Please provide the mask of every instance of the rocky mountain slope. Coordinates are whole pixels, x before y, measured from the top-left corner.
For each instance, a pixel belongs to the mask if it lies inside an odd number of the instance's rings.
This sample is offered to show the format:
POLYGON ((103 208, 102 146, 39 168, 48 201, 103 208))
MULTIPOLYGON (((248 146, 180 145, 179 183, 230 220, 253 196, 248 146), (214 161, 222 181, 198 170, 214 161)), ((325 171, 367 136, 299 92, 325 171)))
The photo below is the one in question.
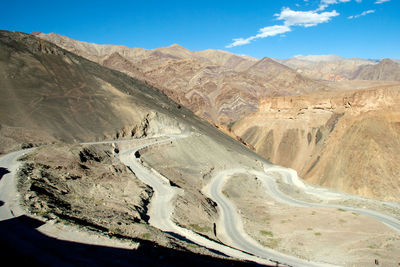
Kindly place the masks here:
POLYGON ((139 137, 162 132, 175 131, 182 131, 187 127, 189 118, 193 118, 192 113, 169 99, 162 92, 155 88, 121 73, 104 67, 71 53, 51 43, 30 35, 14 32, 0 31, 0 91, 2 96, 0 100, 0 136, 2 152, 12 149, 24 142, 29 141, 34 143, 60 141, 90 141, 131 136, 139 137))
MULTIPOLYGON (((194 240, 173 232, 157 230, 148 218, 147 208, 151 209, 158 187, 150 188, 139 180, 141 167, 145 175, 158 179, 163 174, 162 183, 178 192, 174 198, 160 208, 171 205, 171 219, 173 223, 204 236, 210 240, 222 241, 232 247, 221 219, 221 209, 207 192, 207 185, 217 176, 235 170, 242 170, 239 179, 225 185, 223 190, 246 212, 232 213, 247 222, 250 215, 259 216, 255 224, 246 224, 244 231, 255 237, 262 235, 263 244, 284 253, 307 259, 344 265, 350 263, 372 263, 377 252, 389 247, 381 256, 391 263, 396 255, 399 240, 390 228, 375 220, 356 213, 339 216, 344 212, 337 209, 288 208, 272 195, 250 171, 260 173, 271 167, 269 162, 198 117, 181 105, 170 100, 160 91, 146 83, 73 54, 51 43, 31 35, 1 31, 0 36, 0 68, 2 93, 0 122, 2 127, 0 138, 4 150, 16 149, 21 142, 43 143, 58 142, 39 147, 31 154, 23 157, 19 180, 19 192, 26 207, 39 218, 49 220, 57 227, 67 222, 84 229, 137 244, 140 248, 129 250, 128 254, 135 254, 141 261, 133 261, 138 265, 164 265, 183 252, 190 253, 191 265, 218 264, 216 257, 226 259, 220 252, 203 247, 194 240), (135 153, 135 164, 129 168, 122 164, 120 152, 147 145, 154 144, 135 153), (343 257, 339 263, 336 255, 322 253, 319 244, 328 244, 332 247, 342 246, 343 257), (92 141, 107 139, 128 138, 133 140, 109 144, 75 144, 82 140, 92 141), (293 243, 293 235, 286 235, 287 229, 302 236, 293 243), (310 225, 291 223, 297 221, 310 222, 310 214, 314 217, 310 225), (213 256, 203 262, 196 253, 213 256), (157 136, 171 133, 182 134, 172 138, 157 136), (359 229, 356 235, 348 236, 352 229, 359 229), (352 251, 347 249, 347 242, 351 242, 352 251), (365 241, 366 231, 371 238, 365 241), (335 221, 326 218, 328 213, 335 221), (143 251, 143 244, 147 244, 146 251, 143 251), (297 251, 296 246, 305 246, 297 251), (363 224, 361 231, 358 224, 363 224)), ((342 113, 353 106, 356 113, 369 114, 365 109, 378 110, 386 103, 391 108, 390 98, 385 96, 397 97, 395 88, 385 93, 340 97, 331 104, 317 95, 314 102, 302 102, 300 97, 283 97, 274 99, 294 99, 300 109, 312 119, 319 119, 311 113, 321 111, 323 115, 319 122, 311 125, 310 135, 304 131, 307 143, 319 154, 319 145, 330 138, 329 132, 342 128, 342 113), (367 102, 375 96, 377 101, 367 102)), ((266 70, 283 67, 268 58, 249 64, 239 58, 238 62, 217 56, 212 59, 219 64, 237 68, 239 73, 251 76, 252 81, 262 78, 266 70)), ((283 82, 285 70, 290 71, 291 79, 302 86, 303 79, 285 66, 283 72, 276 70, 270 78, 277 84, 295 88, 295 84, 283 82)), ((186 51, 177 45, 153 51, 171 57, 184 57, 186 51)), ((386 145, 397 126, 396 112, 387 118, 394 131, 376 132, 386 145)), ((290 157, 296 147, 285 143, 278 149, 290 157)), ((290 105, 283 101, 282 107, 265 113, 274 116, 286 113, 285 107, 290 105)), ((85 250, 78 239, 72 246, 86 254, 94 248, 85 250)), ((397 149, 396 140, 391 146, 374 145, 371 149, 397 149)), ((268 110, 269 101, 261 101, 260 110, 268 110)), ((64 253, 61 261, 70 263, 70 253, 64 253)), ((119 259, 113 255, 108 262, 120 264, 119 259)), ((277 120, 290 127, 290 118, 277 120)), ((280 180, 275 184, 273 175, 267 179, 279 188, 280 180)), ((202 54, 223 55, 212 51, 201 51, 202 54)), ((393 171, 386 164, 380 170, 393 171)), ((5 238, 14 241, 15 237, 9 234, 5 238)), ((320 164, 329 162, 321 157, 320 164)), ((156 60, 153 67, 165 59, 156 60)), ((286 184, 293 192, 297 188, 286 184)), ((224 260, 221 264, 236 264, 224 260)), ((349 125, 353 120, 349 114, 349 125)), ((385 107, 384 112, 393 110, 385 107)), ((319 169, 315 166, 310 173, 319 169)), ((187 265, 186 261, 177 264, 187 265)))
POLYGON ((267 98, 260 101, 258 111, 239 121, 233 127, 233 132, 255 147, 256 151, 274 163, 296 169, 300 176, 313 183, 368 197, 392 201, 399 201, 400 173, 397 167, 400 157, 400 86, 374 88, 357 91, 348 91, 323 94, 316 94, 292 97, 285 97, 267 98))
POLYGON ((377 63, 375 61, 356 58, 351 58, 347 59, 334 55, 311 55, 309 56, 296 56, 292 58, 283 60, 279 60, 279 62, 295 70, 299 73, 309 78, 318 80, 339 81, 345 80, 354 79, 354 74, 361 66, 368 65, 374 65, 377 63))
MULTIPOLYGON (((110 69, 71 53, 49 42, 31 35, 16 32, 0 31, 0 88, 2 96, 0 100, 0 140, 2 153, 35 145, 41 145, 35 152, 23 158, 19 181, 19 190, 24 204, 31 213, 48 220, 72 223, 86 230, 93 230, 104 235, 147 244, 151 241, 154 246, 226 258, 222 255, 195 244, 182 237, 156 229, 149 224, 147 210, 153 191, 137 178, 134 171, 122 164, 118 156, 119 150, 116 145, 81 145, 76 142, 110 139, 132 139, 140 145, 147 140, 139 138, 170 134, 186 134, 207 140, 192 142, 198 148, 207 149, 207 153, 213 154, 213 149, 222 152, 222 158, 232 159, 237 154, 256 165, 255 159, 264 160, 255 153, 233 139, 225 135, 212 125, 196 116, 189 110, 174 102, 159 90, 127 75, 110 69), (226 147, 230 147, 231 155, 227 155, 226 147)), ((174 219, 192 230, 216 239, 212 228, 218 217, 214 202, 202 194, 199 184, 187 182, 178 184, 185 194, 180 195, 174 219), (196 210, 196 216, 188 217, 185 212, 196 210), (197 223, 208 226, 206 232, 197 223)), ((157 257, 154 262, 161 262, 157 257)), ((197 256, 192 253, 191 259, 197 256)))
POLYGON ((302 76, 291 69, 269 58, 259 60, 250 57, 240 56, 223 51, 216 50, 190 51, 176 44, 169 47, 165 47, 149 50, 112 45, 100 45, 78 41, 53 33, 48 34, 36 33, 38 37, 52 42, 67 50, 105 66, 125 73, 131 76, 145 81, 163 90, 164 93, 177 102, 187 107, 196 114, 211 121, 227 124, 240 118, 244 115, 257 110, 258 99, 267 96, 292 95, 331 90, 328 86, 316 82, 302 76))
POLYGON ((148 220, 146 213, 148 204, 153 193, 151 188, 134 177, 127 167, 118 160, 118 150, 110 145, 77 145, 73 146, 63 145, 57 146, 45 146, 26 156, 22 159, 24 163, 20 171, 21 179, 19 185, 19 190, 24 196, 23 201, 32 213, 39 214, 48 219, 63 219, 82 226, 89 226, 98 231, 110 232, 114 235, 118 234, 130 236, 134 231, 149 235, 156 229, 147 228, 145 224, 148 220), (31 179, 23 179, 27 175, 31 179))
POLYGON ((368 65, 362 66, 354 73, 353 79, 366 80, 385 80, 400 81, 400 64, 390 59, 384 59, 375 65, 368 65))
MULTIPOLYGON (((246 264, 230 259, 226 256, 193 243, 173 233, 161 231, 150 224, 149 211, 155 192, 150 186, 140 181, 133 170, 121 163, 119 155, 123 145, 132 145, 131 141, 116 144, 65 145, 43 145, 21 159, 22 165, 19 171, 18 191, 21 195, 21 202, 30 214, 48 223, 48 230, 43 233, 63 241, 64 237, 78 236, 77 242, 71 243, 67 253, 61 253, 60 263, 82 262, 82 258, 90 265, 103 265, 105 261, 110 265, 129 266, 134 262, 136 266, 185 266, 194 262, 196 266, 202 266, 206 263, 219 266, 240 266, 246 264), (97 243, 115 249, 115 252, 104 251, 98 255, 94 246, 82 250, 86 242, 82 235, 89 239, 106 239, 97 243), (110 240, 124 242, 130 249, 120 255, 110 240), (75 251, 83 250, 84 256, 75 251), (68 234, 68 229, 73 232, 68 234)), ((197 208, 197 216, 205 215, 202 209, 206 209, 211 215, 216 216, 216 209, 205 200, 203 206, 198 207, 198 198, 190 198, 196 205, 187 202, 187 196, 179 198, 185 203, 184 207, 190 209, 197 208)), ((55 252, 50 248, 58 244, 43 244, 44 240, 40 239, 40 244, 53 259, 57 257, 59 249, 55 252)), ((20 239, 29 242, 36 240, 29 236, 18 237, 12 236, 13 241, 20 239)), ((34 258, 45 263, 47 257, 35 252, 34 258)), ((151 139, 138 139, 133 142, 140 145, 150 141, 151 139)), ((191 194, 192 190, 185 188, 186 194, 191 194)), ((2 249, 6 239, 3 234, 2 239, 2 249)), ((203 221, 210 223, 204 216, 203 221)), ((177 206, 177 212, 182 209, 177 206)), ((11 250, 14 254, 15 247, 11 250)), ((195 227, 196 232, 200 229, 195 227)))

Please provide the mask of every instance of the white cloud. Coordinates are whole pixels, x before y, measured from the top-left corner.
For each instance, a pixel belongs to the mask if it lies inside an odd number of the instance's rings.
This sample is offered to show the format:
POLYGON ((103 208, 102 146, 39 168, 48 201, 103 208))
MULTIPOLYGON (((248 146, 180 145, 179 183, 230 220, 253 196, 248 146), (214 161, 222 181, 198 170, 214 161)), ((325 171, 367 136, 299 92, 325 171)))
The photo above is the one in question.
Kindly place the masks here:
MULTIPOLYGON (((326 9, 329 5, 341 3, 348 2, 352 0, 321 0, 320 3, 319 7, 314 11, 322 11, 326 9)), ((362 0, 356 0, 357 2, 362 0)))
POLYGON ((275 26, 271 26, 265 27, 260 29, 258 34, 257 35, 246 38, 239 38, 233 39, 232 43, 226 46, 226 48, 229 48, 242 45, 249 44, 252 40, 260 38, 264 38, 281 34, 291 31, 290 27, 283 25, 273 25, 275 26))
POLYGON ((250 37, 245 39, 243 38, 234 38, 232 43, 226 46, 226 48, 231 48, 237 46, 246 45, 244 44, 248 44, 252 41, 251 40, 255 39, 254 37, 250 37))
POLYGON ((360 18, 358 17, 364 16, 368 14, 374 13, 376 11, 374 10, 369 10, 365 11, 361 13, 356 15, 350 16, 349 15, 348 19, 360 18))
POLYGON ((285 25, 273 25, 275 26, 271 26, 265 27, 260 29, 258 34, 254 37, 259 38, 263 38, 280 34, 286 33, 291 31, 290 27, 289 27, 285 25))
MULTIPOLYGON (((292 31, 292 27, 294 26, 309 27, 319 25, 317 24, 328 22, 331 18, 339 15, 339 13, 334 10, 330 12, 325 12, 319 13, 315 11, 295 11, 288 8, 283 8, 279 14, 275 14, 277 20, 281 20, 284 22, 283 25, 278 25, 268 26, 260 29, 257 35, 251 36, 247 38, 236 38, 231 41, 234 41, 225 47, 230 48, 237 46, 245 45, 251 43, 253 40, 263 38, 270 37, 286 33, 292 31)), ((324 0, 327 1, 334 1, 332 0, 324 0)), ((340 0, 343 1, 348 1, 346 0, 340 0)))
MULTIPOLYGON (((284 8, 280 14, 275 14, 278 18, 276 19, 284 21, 284 25, 289 26, 300 26, 307 27, 314 26, 318 24, 328 22, 331 18, 339 15, 339 13, 334 10, 330 12, 325 12, 319 13, 315 11, 295 11, 288 8, 284 8)), ((332 1, 330 0, 324 0, 327 1, 332 1)))
POLYGON ((376 3, 374 4, 380 4, 391 1, 389 0, 378 0, 374 2, 376 3))

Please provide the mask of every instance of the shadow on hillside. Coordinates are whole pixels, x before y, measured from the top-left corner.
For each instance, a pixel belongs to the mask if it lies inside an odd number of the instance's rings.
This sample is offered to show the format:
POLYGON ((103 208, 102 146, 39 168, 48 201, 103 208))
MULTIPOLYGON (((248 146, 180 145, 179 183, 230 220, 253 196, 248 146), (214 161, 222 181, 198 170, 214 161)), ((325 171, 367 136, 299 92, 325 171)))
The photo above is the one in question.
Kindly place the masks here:
POLYGON ((0 222, 0 254, 3 255, 3 260, 9 260, 15 265, 22 264, 31 265, 69 266, 164 266, 204 266, 208 265, 217 266, 257 266, 253 263, 241 262, 213 258, 209 256, 203 256, 188 252, 175 250, 168 248, 162 247, 148 241, 142 241, 138 249, 134 250, 108 247, 96 245, 92 245, 60 240, 47 236, 35 229, 39 227, 44 223, 40 221, 24 215, 19 217, 6 220, 0 222))
POLYGON ((6 168, 0 167, 0 181, 4 175, 10 173, 8 169, 6 168))

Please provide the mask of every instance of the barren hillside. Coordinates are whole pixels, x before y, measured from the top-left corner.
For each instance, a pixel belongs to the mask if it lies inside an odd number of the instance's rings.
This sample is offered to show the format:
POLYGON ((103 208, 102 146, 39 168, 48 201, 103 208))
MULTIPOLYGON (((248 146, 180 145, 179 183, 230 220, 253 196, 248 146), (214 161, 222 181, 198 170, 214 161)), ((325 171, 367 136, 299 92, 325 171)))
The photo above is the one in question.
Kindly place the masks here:
POLYGON ((170 100, 160 91, 142 82, 116 71, 106 68, 68 52, 51 43, 30 35, 20 33, 0 31, 0 91, 2 96, 0 100, 0 126, 1 148, 2 152, 12 149, 16 149, 22 142, 47 143, 55 141, 87 141, 134 136, 138 137, 152 134, 163 131, 169 131, 184 130, 188 117, 193 117, 191 112, 170 100))
MULTIPOLYGON (((87 241, 83 236, 106 239, 108 244, 123 242, 131 248, 125 254, 137 258, 125 265, 191 265, 195 266, 252 264, 249 260, 269 265, 277 261, 294 266, 319 266, 328 263, 339 265, 372 265, 378 254, 382 264, 394 264, 399 253, 398 220, 400 212, 397 206, 344 194, 303 183, 292 170, 275 166, 213 126, 147 83, 83 58, 35 36, 21 33, 0 31, 0 86, 1 92, 0 141, 4 152, 36 144, 41 146, 31 151, 21 150, 1 157, 0 204, 0 219, 5 227, 0 241, 11 248, 45 262, 51 257, 61 263, 103 262, 124 265, 125 261, 111 252, 97 256, 91 247, 80 244, 87 241), (34 217, 41 226, 31 223, 28 234, 19 229, 24 220, 20 217, 34 217), (71 253, 62 253, 57 248, 67 244, 59 239, 73 238, 71 253), (78 144, 78 142, 121 138, 129 139, 78 144), (52 239, 42 243, 44 234, 52 239)), ((312 181, 338 188, 342 185, 358 193, 394 200, 399 186, 396 164, 399 160, 398 111, 399 86, 353 92, 262 98, 258 112, 237 123, 234 128, 261 153, 282 164, 302 166, 302 173, 312 181)), ((285 94, 313 92, 307 85, 309 81, 286 67, 268 58, 257 61, 218 51, 191 52, 177 45, 152 51, 136 50, 138 54, 151 52, 143 58, 150 73, 158 67, 169 73, 165 78, 178 79, 177 70, 194 73, 193 62, 218 75, 223 85, 244 76, 268 89, 264 74, 268 73, 273 89, 285 94), (291 88, 287 92, 279 88, 291 88)), ((231 90, 219 95, 211 89, 210 93, 224 108, 223 116, 241 111, 226 104, 231 90)), ((130 66, 131 62, 120 54, 112 53, 117 61, 130 66)), ((114 47, 106 46, 92 46, 94 54, 114 47)))
POLYGON ((344 58, 333 55, 311 55, 309 56, 296 56, 292 58, 283 60, 277 60, 281 63, 297 71, 298 73, 303 75, 312 79, 337 82, 350 80, 363 81, 400 81, 400 64, 394 60, 388 59, 384 59, 380 61, 357 58, 344 58))
POLYGON ((236 120, 249 113, 256 111, 259 98, 268 96, 291 95, 331 90, 328 86, 316 82, 302 76, 291 69, 269 58, 258 60, 254 58, 238 55, 218 50, 190 51, 176 44, 169 47, 165 47, 149 50, 112 45, 100 45, 78 41, 53 33, 47 34, 39 33, 38 37, 52 42, 74 53, 108 67, 126 73, 131 76, 145 81, 159 88, 175 101, 187 107, 201 117, 220 123, 229 123, 236 120))
POLYGON ((362 66, 354 73, 353 79, 366 80, 385 80, 400 81, 400 64, 393 61, 389 59, 383 59, 379 64, 362 66))
POLYGON ((312 55, 308 56, 296 56, 292 58, 283 60, 278 60, 283 64, 290 67, 295 70, 299 73, 307 77, 318 80, 338 81, 347 80, 353 79, 355 72, 362 66, 370 66, 377 64, 375 61, 362 59, 358 58, 350 58, 348 59, 333 55, 312 55))
POLYGON ((390 201, 399 201, 400 175, 397 165, 400 159, 400 86, 374 88, 357 91, 351 91, 290 97, 267 98, 260 101, 259 110, 238 122, 234 125, 233 132, 255 147, 256 151, 274 163, 296 169, 301 177, 316 184, 338 189, 347 192, 390 201))
MULTIPOLYGON (((189 258, 201 261, 202 255, 210 255, 205 259, 216 264, 219 258, 227 259, 227 256, 196 244, 174 233, 164 232, 149 223, 148 207, 154 191, 140 180, 133 170, 120 161, 120 149, 124 144, 83 145, 76 142, 129 138, 133 144, 141 145, 154 141, 151 136, 175 134, 194 136, 197 148, 207 149, 207 153, 213 153, 212 149, 220 152, 221 158, 236 160, 236 155, 256 165, 255 159, 262 160, 259 156, 195 115, 189 110, 174 102, 157 89, 127 75, 107 68, 64 50, 54 44, 31 35, 16 32, 0 31, 0 75, 5 78, 0 80, 1 99, 0 104, 0 140, 2 153, 35 145, 41 146, 21 160, 18 185, 21 200, 29 215, 35 215, 42 219, 79 226, 85 231, 93 231, 106 236, 146 244, 152 243, 151 247, 171 250, 170 255, 185 251, 189 258)), ((175 209, 177 221, 189 229, 207 236, 211 239, 216 239, 212 228, 218 217, 215 203, 200 192, 202 181, 195 183, 185 176, 186 180, 178 185, 184 193, 170 205, 178 204, 175 209), (196 216, 187 217, 186 211, 196 211, 196 216)), ((160 263, 159 254, 156 258, 147 257, 139 264, 160 263)), ((145 252, 134 251, 143 257, 145 252)), ((8 204, 2 197, 1 205, 8 204)), ((170 141, 168 146, 174 146, 174 142, 170 141)), ((7 169, 2 167, 2 176, 7 169)), ((157 165, 166 161, 165 157, 157 165)), ((53 235, 60 235, 56 230, 53 235)))

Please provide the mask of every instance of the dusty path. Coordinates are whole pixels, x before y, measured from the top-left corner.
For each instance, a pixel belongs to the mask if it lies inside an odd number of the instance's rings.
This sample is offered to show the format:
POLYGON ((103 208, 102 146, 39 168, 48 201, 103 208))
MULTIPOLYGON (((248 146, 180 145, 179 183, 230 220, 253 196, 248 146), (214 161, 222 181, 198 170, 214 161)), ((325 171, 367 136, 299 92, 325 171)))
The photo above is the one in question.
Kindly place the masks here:
POLYGON ((251 238, 244 232, 240 217, 237 213, 236 208, 222 195, 221 191, 224 179, 229 173, 241 172, 241 169, 232 169, 225 171, 219 172, 216 178, 214 177, 212 181, 209 185, 210 195, 222 210, 223 224, 219 226, 231 242, 229 243, 239 250, 236 250, 215 242, 201 236, 187 229, 177 226, 171 219, 171 215, 174 207, 172 202, 175 196, 180 193, 180 189, 171 186, 168 179, 162 176, 155 171, 145 168, 142 164, 140 158, 135 158, 135 152, 146 147, 168 142, 173 139, 182 138, 187 137, 184 135, 179 136, 170 136, 170 139, 157 141, 144 145, 135 147, 121 152, 121 161, 132 169, 136 176, 145 183, 152 187, 155 193, 152 199, 149 212, 150 220, 150 224, 162 230, 176 233, 200 245, 217 250, 227 255, 238 258, 256 261, 260 263, 267 263, 271 264, 270 259, 286 264, 294 266, 332 266, 331 264, 310 262, 269 249, 260 245, 251 238), (259 257, 259 258, 240 252, 243 251, 259 257))
POLYGON ((23 264, 65 266, 88 265, 98 266, 102 264, 111 263, 106 256, 112 253, 115 255, 121 255, 121 261, 135 260, 136 254, 127 254, 127 251, 138 248, 138 243, 121 241, 116 239, 111 239, 105 236, 93 234, 80 230, 76 227, 62 224, 56 224, 51 221, 43 221, 26 214, 24 210, 20 207, 20 196, 17 190, 17 170, 20 164, 17 159, 32 149, 13 152, 0 157, 0 165, 3 174, 0 180, 0 241, 2 252, 6 258, 11 260, 18 265, 18 263, 23 264))
POLYGON ((171 186, 168 179, 153 170, 148 169, 142 165, 140 158, 135 158, 135 152, 146 147, 168 142, 174 139, 187 137, 184 135, 179 136, 170 136, 170 138, 166 140, 157 141, 144 145, 134 147, 120 152, 120 158, 123 163, 130 167, 138 178, 153 188, 154 192, 151 202, 149 211, 150 221, 149 221, 151 225, 164 231, 176 233, 190 240, 199 245, 222 252, 223 253, 232 257, 253 261, 264 264, 274 264, 267 259, 260 258, 216 242, 197 234, 185 228, 179 226, 172 222, 171 215, 174 207, 172 202, 175 196, 181 192, 181 189, 171 186))
MULTIPOLYGON (((63 265, 63 249, 59 248, 55 251, 49 250, 47 243, 54 243, 44 237, 40 233, 58 240, 77 242, 78 244, 99 245, 128 249, 137 248, 137 243, 125 242, 101 236, 83 232, 74 227, 63 226, 52 222, 44 222, 28 217, 24 211, 20 206, 16 183, 17 182, 16 175, 20 163, 17 159, 31 150, 21 150, 6 155, 0 158, 0 167, 10 172, 1 176, 0 185, 0 198, 1 202, 0 211, 0 222, 19 224, 18 218, 23 218, 24 221, 28 221, 31 225, 35 224, 35 228, 38 232, 32 231, 32 227, 25 227, 25 223, 21 220, 21 224, 15 228, 9 229, 7 233, 13 236, 13 247, 23 250, 28 250, 31 255, 42 255, 44 260, 45 259, 57 264, 63 265), (43 245, 37 245, 39 241, 43 245)), ((173 209, 172 200, 180 191, 178 188, 170 186, 169 181, 156 172, 148 169, 142 165, 141 161, 134 156, 135 152, 147 146, 160 144, 164 142, 169 142, 173 139, 186 137, 186 134, 181 136, 175 136, 161 137, 145 145, 141 144, 143 140, 131 140, 96 142, 85 143, 87 144, 122 143, 130 143, 131 148, 124 150, 121 149, 121 160, 134 171, 138 178, 153 187, 155 193, 151 201, 150 214, 150 224, 164 231, 176 233, 190 240, 199 245, 215 250, 232 257, 268 265, 273 264, 269 261, 249 254, 227 246, 208 239, 189 230, 178 226, 172 222, 170 217, 173 209)), ((78 247, 79 253, 84 253, 84 251, 80 251, 78 247)))
MULTIPOLYGON (((0 199, 2 203, 0 207, 0 222, 15 219, 21 216, 27 216, 26 212, 20 207, 20 195, 17 189, 17 172, 20 162, 16 160, 25 154, 30 152, 35 149, 27 149, 10 153, 1 157, 0 158, 0 168, 9 172, 2 176, 0 182, 0 199)), ((52 220, 45 222, 40 222, 40 225, 36 229, 40 232, 46 235, 55 237, 62 240, 94 245, 105 245, 120 248, 136 248, 138 244, 130 242, 121 242, 115 239, 111 239, 105 236, 95 235, 82 231, 78 231, 75 227, 71 227, 59 224, 55 224, 52 220)), ((24 240, 24 232, 15 232, 14 235, 24 240)), ((31 240, 34 245, 35 240, 31 240)), ((32 221, 37 219, 32 218, 32 221)), ((24 241, 29 242, 29 239, 24 241)))
POLYGON ((346 194, 342 194, 322 188, 315 189, 308 187, 297 177, 297 173, 293 170, 277 166, 266 166, 264 172, 241 168, 230 169, 218 172, 204 189, 205 193, 209 195, 213 200, 217 202, 220 209, 221 216, 220 223, 223 227, 218 227, 218 232, 222 235, 224 240, 229 240, 229 244, 237 248, 262 257, 277 260, 280 262, 295 266, 317 266, 326 265, 323 263, 315 263, 306 261, 287 255, 280 253, 262 246, 249 237, 243 228, 243 223, 240 216, 237 213, 236 208, 233 203, 222 194, 222 189, 227 180, 233 175, 245 173, 254 175, 261 180, 266 192, 273 198, 278 201, 289 205, 301 207, 317 207, 337 209, 341 209, 359 213, 376 219, 400 232, 400 222, 394 218, 371 210, 337 205, 323 204, 324 201, 350 198, 359 199, 359 197, 346 194), (283 179, 288 184, 320 199, 322 203, 310 203, 294 199, 279 190, 273 174, 280 174, 283 179))
POLYGON ((229 169, 227 170, 218 172, 218 174, 213 177, 209 185, 204 190, 213 200, 217 202, 221 212, 220 225, 218 228, 218 233, 222 235, 224 240, 229 240, 231 245, 237 248, 261 257, 275 260, 281 263, 296 266, 334 266, 330 264, 311 262, 278 252, 274 250, 264 247, 252 239, 244 230, 241 218, 237 211, 236 207, 222 193, 222 189, 229 176, 239 173, 251 173, 251 170, 239 169, 229 169))
POLYGON ((0 199, 4 202, 0 209, 0 220, 4 220, 12 218, 19 215, 23 214, 22 210, 18 204, 19 195, 17 191, 15 180, 15 175, 19 164, 16 159, 27 153, 32 149, 28 150, 22 150, 10 153, 1 157, 0 160, 0 167, 4 168, 8 173, 1 177, 0 184, 0 199))
POLYGON ((300 189, 303 189, 305 193, 311 194, 321 199, 321 201, 333 199, 362 199, 361 197, 349 195, 350 194, 342 194, 334 192, 331 192, 327 189, 320 188, 319 191, 315 190, 313 192, 303 183, 299 179, 296 172, 293 170, 281 167, 274 166, 266 169, 264 173, 258 172, 251 172, 261 178, 264 186, 275 199, 288 204, 296 206, 311 207, 319 207, 326 208, 341 209, 359 213, 360 214, 376 219, 400 232, 400 221, 394 218, 372 210, 367 209, 350 207, 342 205, 336 205, 321 203, 310 203, 294 199, 284 194, 279 190, 275 181, 271 176, 272 173, 278 173, 284 177, 287 183, 300 189))

